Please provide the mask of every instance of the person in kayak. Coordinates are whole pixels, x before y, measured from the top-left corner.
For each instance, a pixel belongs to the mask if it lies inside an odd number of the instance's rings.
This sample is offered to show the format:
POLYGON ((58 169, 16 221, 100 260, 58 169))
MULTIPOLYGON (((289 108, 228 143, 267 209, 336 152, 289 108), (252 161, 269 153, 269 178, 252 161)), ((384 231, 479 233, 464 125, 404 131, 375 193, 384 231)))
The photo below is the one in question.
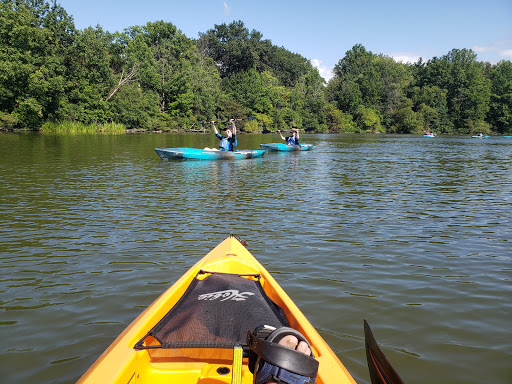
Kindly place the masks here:
MULTIPOLYGON (((230 119, 231 124, 231 128, 228 127, 226 131, 226 137, 220 134, 215 126, 215 122, 211 121, 213 131, 216 136, 220 141, 218 150, 222 151, 234 151, 237 145, 236 130, 235 119, 230 119)), ((206 150, 217 150, 213 148, 203 148, 206 150)))
POLYGON ((283 137, 283 136, 280 130, 278 130, 279 133, 282 139, 286 141, 287 145, 300 145, 299 142, 299 133, 298 129, 292 128, 289 132, 293 135, 291 136, 283 137))

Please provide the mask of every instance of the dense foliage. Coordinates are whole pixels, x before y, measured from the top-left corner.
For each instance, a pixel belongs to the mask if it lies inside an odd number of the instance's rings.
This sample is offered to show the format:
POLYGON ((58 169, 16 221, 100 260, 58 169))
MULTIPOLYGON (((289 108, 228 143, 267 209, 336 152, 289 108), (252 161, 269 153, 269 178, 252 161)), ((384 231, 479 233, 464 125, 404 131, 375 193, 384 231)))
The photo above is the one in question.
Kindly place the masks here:
POLYGON ((127 127, 154 130, 191 130, 212 119, 257 117, 251 120, 243 120, 241 129, 249 133, 294 127, 316 132, 363 132, 418 133, 427 130, 443 133, 491 132, 503 134, 512 132, 512 63, 504 60, 495 65, 479 62, 471 50, 455 49, 442 57, 410 64, 398 63, 388 56, 374 54, 357 44, 334 67, 334 76, 327 85, 308 59, 263 39, 261 32, 248 30, 241 21, 218 25, 193 39, 187 37, 171 23, 160 21, 129 27, 122 32, 110 33, 99 27, 76 30, 72 17, 55 1, 35 0, 0 0, 0 128, 14 129, 25 128, 38 129, 44 125, 74 122, 78 124, 120 124, 127 127))

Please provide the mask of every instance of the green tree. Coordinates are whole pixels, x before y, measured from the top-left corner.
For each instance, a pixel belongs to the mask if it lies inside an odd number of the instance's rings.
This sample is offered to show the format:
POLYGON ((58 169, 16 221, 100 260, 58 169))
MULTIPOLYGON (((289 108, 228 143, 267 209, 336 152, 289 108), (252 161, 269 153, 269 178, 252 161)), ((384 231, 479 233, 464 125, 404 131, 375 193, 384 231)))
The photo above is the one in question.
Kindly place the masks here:
POLYGON ((82 31, 77 31, 76 42, 72 50, 72 55, 70 59, 70 73, 68 77, 69 89, 67 93, 70 104, 67 109, 67 118, 88 124, 93 123, 105 123, 111 120, 108 104, 106 100, 115 82, 114 73, 111 67, 112 60, 111 48, 113 44, 113 36, 109 33, 105 33, 100 26, 93 28, 87 28, 82 31))
POLYGON ((348 113, 354 114, 359 106, 363 104, 363 97, 359 86, 354 80, 344 80, 339 77, 335 77, 327 84, 326 90, 327 100, 336 104, 337 108, 348 113))
MULTIPOLYGON (((344 89, 348 90, 350 95, 361 95, 361 101, 364 105, 371 106, 375 106, 380 104, 380 100, 381 94, 380 90, 381 84, 377 69, 374 64, 376 56, 371 52, 366 50, 363 45, 357 44, 351 50, 346 52, 345 57, 336 64, 333 70, 335 76, 340 78, 342 90, 344 89)), ((354 96, 352 96, 348 99, 352 101, 351 105, 354 106, 354 96)), ((346 110, 343 104, 343 110, 346 110)), ((354 112, 349 109, 348 112, 354 112)), ((359 107, 355 106, 356 110, 359 107)))
POLYGON ((490 109, 487 121, 494 126, 499 133, 504 134, 512 134, 512 62, 508 61, 500 61, 491 71, 490 75, 491 83, 490 109))
POLYGON ((423 115, 418 113, 413 110, 413 103, 411 99, 405 99, 397 108, 394 115, 394 123, 391 128, 392 132, 397 133, 413 133, 417 134, 422 132, 424 127, 423 115))
POLYGON ((286 87, 294 87, 301 77, 314 69, 308 59, 298 54, 289 51, 282 47, 275 46, 268 40, 263 40, 261 33, 255 30, 249 31, 242 21, 235 21, 229 24, 218 25, 204 33, 200 33, 198 44, 202 57, 208 56, 213 59, 222 78, 228 78, 235 74, 248 71, 254 67, 260 74, 267 71, 279 80, 280 84, 286 87))
POLYGON ((365 107, 364 105, 360 105, 357 109, 355 115, 357 125, 361 127, 364 132, 369 133, 385 133, 385 128, 381 125, 382 117, 378 111, 373 108, 369 107, 365 107))
MULTIPOLYGON (((353 120, 351 115, 343 112, 338 109, 331 103, 326 103, 323 110, 326 120, 326 125, 328 132, 333 133, 355 133, 360 132, 353 120)), ((326 131, 321 133, 327 133, 326 131)))
MULTIPOLYGON (((159 109, 161 115, 149 115, 145 116, 148 125, 160 127, 162 125, 151 120, 168 121, 167 117, 172 117, 183 120, 183 124, 192 121, 192 111, 197 100, 194 96, 193 70, 194 55, 198 56, 192 41, 182 34, 173 24, 161 21, 148 23, 144 26, 136 26, 126 29, 124 34, 118 37, 121 48, 117 50, 125 57, 125 62, 121 66, 121 73, 117 75, 119 79, 119 85, 115 87, 111 94, 112 95, 120 89, 120 85, 135 82, 141 87, 142 92, 140 97, 147 98, 146 102, 154 103, 156 94, 158 100, 154 107, 159 109)), ((153 110, 152 106, 146 113, 153 110)))
POLYGON ((257 132, 294 127, 319 132, 385 132, 416 133, 422 130, 434 130, 441 133, 465 133, 476 130, 510 133, 512 129, 512 63, 506 60, 495 65, 478 62, 475 53, 467 49, 454 49, 445 55, 425 62, 421 59, 413 65, 398 63, 389 57, 368 51, 360 44, 353 46, 334 67, 334 76, 327 85, 308 59, 263 39, 262 32, 248 30, 241 21, 217 25, 192 41, 171 23, 162 21, 150 22, 143 26, 134 26, 112 34, 98 27, 75 31, 73 20, 55 0, 0 0, 0 124, 5 127, 38 127, 45 122, 71 120, 86 123, 120 122, 127 126, 154 129, 176 129, 214 118, 257 116, 257 119, 241 122, 241 130, 257 132))
POLYGON ((407 90, 413 82, 413 72, 410 66, 402 63, 396 62, 390 57, 379 55, 374 60, 374 65, 378 74, 379 80, 381 84, 379 87, 381 95, 379 99, 381 100, 380 109, 383 115, 392 116, 400 106, 407 98, 407 90))
POLYGON ((14 114, 23 125, 31 127, 38 127, 47 119, 57 119, 62 117, 62 110, 66 103, 66 91, 67 63, 74 40, 75 30, 73 20, 62 7, 53 2, 52 4, 43 1, 1 0, 0 5, 0 78, 0 105, 3 111, 14 114))
POLYGON ((448 116, 457 131, 466 133, 470 131, 472 126, 478 126, 483 123, 489 109, 490 93, 490 81, 485 75, 485 68, 484 64, 476 61, 476 55, 472 50, 464 49, 454 49, 440 59, 435 58, 426 63, 426 67, 419 72, 424 77, 419 80, 419 84, 439 87, 447 92, 447 100, 448 116))
POLYGON ((116 95, 110 102, 113 114, 116 116, 116 122, 124 124, 128 128, 137 128, 152 129, 154 124, 153 119, 160 114, 158 107, 158 103, 159 95, 148 91, 144 91, 139 87, 137 83, 133 82, 121 87, 116 95))
POLYGON ((231 75, 251 69, 254 65, 253 51, 251 49, 251 45, 247 43, 251 40, 258 41, 261 37, 261 33, 254 31, 251 34, 245 27, 243 21, 237 21, 229 24, 216 25, 205 33, 200 33, 201 44, 206 47, 208 54, 214 61, 222 77, 230 77, 231 75))
POLYGON ((269 49, 263 55, 261 49, 270 43, 266 41, 255 46, 257 54, 256 67, 260 66, 269 71, 276 77, 283 86, 288 87, 292 87, 302 80, 303 76, 315 70, 309 60, 308 60, 299 54, 291 52, 282 47, 278 47, 271 45, 269 49))
POLYGON ((354 116, 358 124, 362 124, 362 129, 381 132, 396 123, 393 119, 398 116, 397 111, 407 98, 407 91, 413 81, 413 70, 407 65, 395 62, 392 58, 382 55, 376 55, 366 50, 362 45, 358 44, 345 54, 344 58, 340 60, 334 69, 335 76, 327 86, 328 98, 331 102, 335 102, 339 109, 354 116))
POLYGON ((196 49, 196 53, 191 60, 193 64, 191 68, 190 78, 192 89, 192 114, 196 117, 197 121, 209 121, 215 116, 219 105, 225 97, 221 89, 221 81, 219 73, 211 58, 200 55, 199 49, 196 49))
POLYGON ((254 68, 247 71, 237 73, 224 81, 224 87, 227 93, 229 93, 231 97, 247 108, 249 114, 256 113, 262 113, 267 114, 273 111, 272 110, 271 89, 267 85, 263 76, 254 68))
POLYGON ((447 90, 434 86, 425 85, 421 88, 416 86, 410 89, 409 93, 415 105, 414 109, 422 115, 424 126, 424 130, 433 131, 440 133, 453 133, 453 124, 449 118, 447 103, 447 90))

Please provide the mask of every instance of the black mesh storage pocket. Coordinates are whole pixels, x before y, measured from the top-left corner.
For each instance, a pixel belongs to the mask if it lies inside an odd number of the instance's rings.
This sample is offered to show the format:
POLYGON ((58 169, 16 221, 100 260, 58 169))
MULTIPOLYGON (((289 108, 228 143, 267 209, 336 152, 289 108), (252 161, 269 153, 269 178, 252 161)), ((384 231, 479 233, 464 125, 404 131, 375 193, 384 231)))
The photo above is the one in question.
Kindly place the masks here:
POLYGON ((258 275, 240 275, 200 271, 176 305, 161 319, 145 337, 136 344, 135 349, 160 348, 232 348, 236 344, 245 345, 247 332, 263 324, 271 325, 277 328, 289 325, 281 308, 270 299, 263 290, 258 275), (158 346, 143 346, 144 340, 149 336, 153 337, 161 344, 158 346))

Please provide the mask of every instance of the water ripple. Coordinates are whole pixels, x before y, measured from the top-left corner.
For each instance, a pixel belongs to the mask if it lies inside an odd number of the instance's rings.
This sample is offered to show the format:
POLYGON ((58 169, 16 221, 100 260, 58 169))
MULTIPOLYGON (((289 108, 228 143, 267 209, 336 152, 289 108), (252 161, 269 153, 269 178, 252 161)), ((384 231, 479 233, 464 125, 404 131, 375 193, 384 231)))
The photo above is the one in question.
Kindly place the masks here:
MULTIPOLYGON (((496 138, 476 143, 464 137, 441 137, 427 141, 419 137, 396 136, 303 135, 316 146, 312 152, 268 154, 254 161, 196 162, 161 162, 152 148, 163 146, 212 146, 210 135, 74 136, 0 135, 0 187, 0 294, 3 379, 12 382, 74 382, 107 346, 144 309, 188 268, 232 232, 248 240, 250 251, 263 263, 307 316, 359 382, 368 383, 362 324, 366 317, 389 359, 405 381, 429 382, 506 383, 510 377, 508 363, 512 356, 512 301, 512 253, 509 246, 512 233, 512 144, 496 138)), ((244 135, 239 139, 243 148, 254 148, 273 139, 264 135, 244 135)))

